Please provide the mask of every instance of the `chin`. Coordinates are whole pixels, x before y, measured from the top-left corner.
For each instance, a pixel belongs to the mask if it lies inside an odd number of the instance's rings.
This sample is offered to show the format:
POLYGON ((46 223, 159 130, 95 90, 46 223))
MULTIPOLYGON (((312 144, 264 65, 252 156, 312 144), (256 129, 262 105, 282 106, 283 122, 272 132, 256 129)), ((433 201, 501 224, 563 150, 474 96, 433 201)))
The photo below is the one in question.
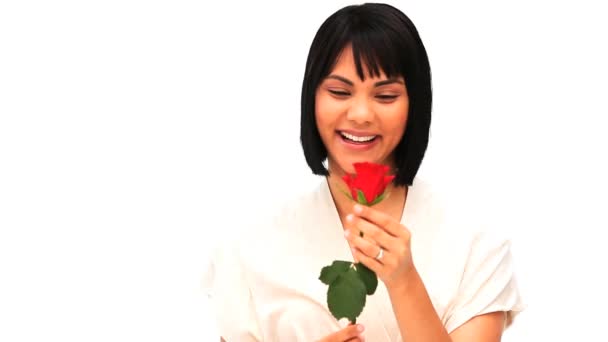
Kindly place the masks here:
POLYGON ((343 164, 345 165, 340 165, 342 170, 346 173, 350 174, 354 174, 355 172, 355 170, 352 164, 343 164))

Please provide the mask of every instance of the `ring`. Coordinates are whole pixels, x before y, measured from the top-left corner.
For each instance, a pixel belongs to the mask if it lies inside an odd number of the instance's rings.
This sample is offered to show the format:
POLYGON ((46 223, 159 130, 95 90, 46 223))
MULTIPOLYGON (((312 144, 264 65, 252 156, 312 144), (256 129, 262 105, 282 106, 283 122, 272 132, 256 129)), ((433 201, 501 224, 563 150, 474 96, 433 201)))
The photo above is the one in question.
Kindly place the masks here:
POLYGON ((378 254, 375 258, 376 260, 380 260, 383 256, 384 250, 380 247, 379 253, 378 254))

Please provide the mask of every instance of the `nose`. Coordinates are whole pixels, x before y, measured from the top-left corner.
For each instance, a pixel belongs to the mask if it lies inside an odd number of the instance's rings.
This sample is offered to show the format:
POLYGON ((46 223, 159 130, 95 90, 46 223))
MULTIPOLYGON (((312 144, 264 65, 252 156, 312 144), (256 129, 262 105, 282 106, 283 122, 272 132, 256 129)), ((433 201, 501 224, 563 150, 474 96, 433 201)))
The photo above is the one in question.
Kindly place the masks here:
POLYGON ((351 100, 351 105, 347 112, 347 120, 351 121, 361 125, 372 122, 374 114, 368 99, 364 97, 356 97, 351 100))

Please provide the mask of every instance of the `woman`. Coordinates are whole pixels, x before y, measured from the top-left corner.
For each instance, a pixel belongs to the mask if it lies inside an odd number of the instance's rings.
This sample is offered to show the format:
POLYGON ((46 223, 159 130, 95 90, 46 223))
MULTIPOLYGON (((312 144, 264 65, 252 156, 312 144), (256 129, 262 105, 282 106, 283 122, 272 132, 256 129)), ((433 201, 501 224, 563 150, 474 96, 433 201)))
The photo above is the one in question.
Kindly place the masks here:
POLYGON ((431 75, 426 51, 413 23, 399 10, 383 3, 344 7, 328 18, 319 29, 310 48, 303 82, 301 116, 301 140, 306 160, 313 173, 325 177, 314 191, 291 201, 250 233, 228 243, 216 253, 207 286, 216 311, 220 333, 226 341, 439 341, 499 341, 504 329, 523 308, 513 274, 508 241, 485 233, 468 218, 453 214, 425 182, 415 177, 427 148, 431 115, 431 75), (357 323, 343 327, 327 309, 327 286, 318 279, 320 269, 334 260, 360 261, 375 272, 380 280, 376 293, 370 296, 357 323), (374 207, 359 207, 340 192, 342 175, 355 172, 352 165, 357 162, 373 162, 390 166, 396 176, 387 189, 389 196, 374 207))

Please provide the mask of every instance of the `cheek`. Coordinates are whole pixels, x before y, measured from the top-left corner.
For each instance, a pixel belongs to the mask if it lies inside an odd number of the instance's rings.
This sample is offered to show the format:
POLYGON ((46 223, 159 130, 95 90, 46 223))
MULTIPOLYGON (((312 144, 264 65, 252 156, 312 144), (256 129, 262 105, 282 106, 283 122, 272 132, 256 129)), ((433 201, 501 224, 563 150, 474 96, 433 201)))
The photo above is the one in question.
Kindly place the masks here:
POLYGON ((387 118, 384 123, 387 128, 391 130, 391 134, 397 141, 401 140, 402 136, 404 133, 408 118, 408 108, 407 103, 403 105, 397 106, 387 118))
POLYGON ((333 101, 326 96, 322 95, 318 95, 315 100, 315 116, 318 128, 322 135, 325 132, 329 131, 333 132, 335 123, 339 112, 335 105, 335 101, 333 101))

